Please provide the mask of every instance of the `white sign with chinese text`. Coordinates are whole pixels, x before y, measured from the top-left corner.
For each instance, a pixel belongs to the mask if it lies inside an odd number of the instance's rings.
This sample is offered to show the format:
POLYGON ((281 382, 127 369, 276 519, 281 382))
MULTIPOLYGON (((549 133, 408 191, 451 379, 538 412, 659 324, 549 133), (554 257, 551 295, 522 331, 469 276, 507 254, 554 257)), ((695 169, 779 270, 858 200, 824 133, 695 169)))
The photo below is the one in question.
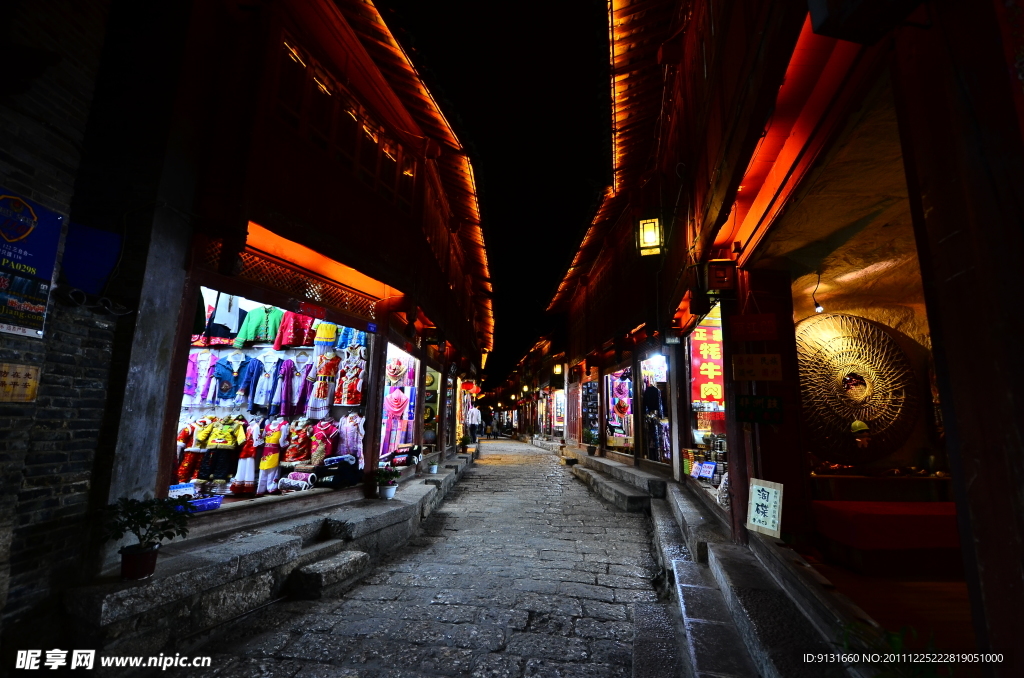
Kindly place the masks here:
POLYGON ((751 478, 749 482, 749 500, 746 527, 751 530, 780 539, 781 511, 783 492, 783 484, 751 478))

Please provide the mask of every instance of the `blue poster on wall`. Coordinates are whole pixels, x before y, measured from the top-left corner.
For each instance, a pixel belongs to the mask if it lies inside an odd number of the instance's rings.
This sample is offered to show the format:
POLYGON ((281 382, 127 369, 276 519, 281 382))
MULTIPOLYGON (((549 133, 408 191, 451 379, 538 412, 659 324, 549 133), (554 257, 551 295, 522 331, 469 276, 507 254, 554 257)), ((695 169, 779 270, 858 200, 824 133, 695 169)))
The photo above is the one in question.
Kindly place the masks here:
POLYGON ((16 194, 0 187, 0 331, 32 337, 42 337, 45 317, 64 217, 16 194))

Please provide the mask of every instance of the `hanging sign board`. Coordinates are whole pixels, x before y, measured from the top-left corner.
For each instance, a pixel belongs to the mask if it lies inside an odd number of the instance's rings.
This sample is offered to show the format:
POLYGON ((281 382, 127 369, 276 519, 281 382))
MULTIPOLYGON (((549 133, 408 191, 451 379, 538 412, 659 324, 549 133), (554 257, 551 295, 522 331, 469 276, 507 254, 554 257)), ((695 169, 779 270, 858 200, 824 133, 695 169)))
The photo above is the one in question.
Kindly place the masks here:
POLYGON ((743 395, 736 398, 736 421, 743 423, 774 424, 780 424, 783 420, 783 406, 782 399, 777 396, 755 396, 743 395))
POLYGON ((32 402, 36 400, 40 372, 40 368, 36 366, 17 364, 0 363, 0 402, 14 402, 21 403, 32 402))
POLYGON ((0 332, 4 332, 38 338, 42 337, 45 317, 64 217, 18 195, 0 187, 0 332))
POLYGON ((732 341, 742 342, 753 341, 765 341, 776 340, 778 336, 775 314, 757 314, 733 316, 729 321, 730 336, 732 341))
POLYGON ((733 379, 739 381, 782 381, 781 366, 781 354, 734 354, 732 358, 733 372, 733 379))
POLYGON ((724 404, 724 369, 722 347, 722 333, 721 328, 709 326, 697 326, 690 335, 691 347, 691 400, 696 401, 715 402, 720 405, 724 404))
POLYGON ((780 528, 781 522, 781 510, 783 494, 783 484, 752 478, 749 482, 749 500, 746 527, 751 530, 777 538, 781 536, 780 528))

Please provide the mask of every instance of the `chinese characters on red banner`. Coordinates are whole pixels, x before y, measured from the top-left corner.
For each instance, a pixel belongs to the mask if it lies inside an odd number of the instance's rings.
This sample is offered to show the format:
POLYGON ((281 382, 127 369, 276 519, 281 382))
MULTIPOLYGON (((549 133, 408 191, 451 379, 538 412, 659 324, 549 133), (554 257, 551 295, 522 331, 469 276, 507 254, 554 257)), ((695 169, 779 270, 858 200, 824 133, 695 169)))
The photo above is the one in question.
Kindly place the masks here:
POLYGON ((691 335, 691 400, 696 401, 716 402, 721 406, 724 402, 724 368, 722 352, 722 332, 720 327, 698 326, 693 331, 691 335))

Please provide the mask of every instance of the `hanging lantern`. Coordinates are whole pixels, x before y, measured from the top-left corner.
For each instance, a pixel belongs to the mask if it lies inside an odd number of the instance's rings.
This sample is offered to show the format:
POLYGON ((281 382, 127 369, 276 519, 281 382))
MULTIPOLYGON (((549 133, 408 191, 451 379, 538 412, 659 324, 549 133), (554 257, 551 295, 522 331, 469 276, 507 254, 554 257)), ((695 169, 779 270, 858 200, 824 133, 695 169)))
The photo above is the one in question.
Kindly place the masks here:
POLYGON ((655 218, 639 220, 636 227, 636 234, 637 248, 640 256, 661 255, 664 251, 664 234, 659 219, 655 218))
POLYGON ((474 384, 470 382, 463 382, 461 385, 461 389, 466 391, 470 391, 474 388, 474 384))

